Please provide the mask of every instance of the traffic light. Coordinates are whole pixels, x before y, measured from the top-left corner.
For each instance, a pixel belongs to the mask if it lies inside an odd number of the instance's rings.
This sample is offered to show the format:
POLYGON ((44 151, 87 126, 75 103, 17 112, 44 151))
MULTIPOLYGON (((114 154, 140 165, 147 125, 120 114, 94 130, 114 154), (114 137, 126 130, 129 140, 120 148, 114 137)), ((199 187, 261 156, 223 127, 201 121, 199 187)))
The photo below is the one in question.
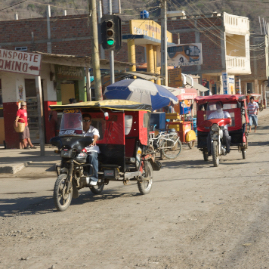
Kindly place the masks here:
POLYGON ((102 17, 101 26, 101 37, 102 45, 103 49, 110 50, 119 50, 121 47, 121 20, 119 16, 113 15, 105 15, 102 17))

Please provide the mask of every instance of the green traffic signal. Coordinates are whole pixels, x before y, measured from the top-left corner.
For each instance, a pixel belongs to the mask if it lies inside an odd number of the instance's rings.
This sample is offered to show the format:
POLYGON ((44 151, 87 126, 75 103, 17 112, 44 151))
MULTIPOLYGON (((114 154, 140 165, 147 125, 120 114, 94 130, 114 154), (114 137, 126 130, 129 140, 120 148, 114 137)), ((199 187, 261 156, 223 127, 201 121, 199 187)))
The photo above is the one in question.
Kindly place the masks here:
POLYGON ((114 40, 109 39, 108 41, 107 39, 107 44, 111 46, 114 45, 114 40))

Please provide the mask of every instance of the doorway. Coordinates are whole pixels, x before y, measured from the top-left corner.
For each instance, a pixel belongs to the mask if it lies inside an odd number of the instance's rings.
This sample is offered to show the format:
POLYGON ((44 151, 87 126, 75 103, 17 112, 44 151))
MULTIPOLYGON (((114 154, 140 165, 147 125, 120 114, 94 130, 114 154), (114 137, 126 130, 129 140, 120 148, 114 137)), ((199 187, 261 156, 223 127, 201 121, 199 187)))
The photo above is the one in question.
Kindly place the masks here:
MULTIPOLYGON (((28 123, 30 134, 30 138, 33 144, 34 143, 40 143, 39 124, 38 114, 38 110, 37 101, 38 103, 36 92, 35 79, 25 79, 26 102, 27 104, 28 123)), ((42 94, 43 96, 43 80, 41 80, 41 84, 42 94)), ((42 95, 42 100, 44 100, 43 97, 42 95)))
POLYGON ((69 104, 69 99, 74 98, 76 98, 75 83, 70 81, 71 82, 65 82, 61 84, 61 97, 62 105, 69 104))

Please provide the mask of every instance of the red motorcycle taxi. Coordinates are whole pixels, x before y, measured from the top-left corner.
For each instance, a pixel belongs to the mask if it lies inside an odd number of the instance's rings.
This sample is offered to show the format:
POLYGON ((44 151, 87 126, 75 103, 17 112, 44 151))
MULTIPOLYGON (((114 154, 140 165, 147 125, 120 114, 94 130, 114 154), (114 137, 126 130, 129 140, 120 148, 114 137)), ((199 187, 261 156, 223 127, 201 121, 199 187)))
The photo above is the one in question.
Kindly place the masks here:
POLYGON ((195 99, 197 106, 197 120, 198 142, 197 146, 203 153, 204 160, 208 162, 209 152, 210 152, 212 156, 214 166, 217 167, 219 164, 219 159, 221 155, 226 155, 231 148, 237 147, 238 151, 242 153, 242 158, 246 159, 246 151, 248 147, 247 138, 246 125, 249 121, 247 111, 246 96, 238 95, 214 95, 212 96, 200 96, 195 99))
POLYGON ((51 144, 57 147, 61 157, 61 164, 57 169, 58 176, 54 188, 54 201, 56 208, 60 211, 66 210, 69 206, 73 198, 78 198, 78 190, 88 186, 93 194, 99 194, 103 191, 104 185, 108 185, 110 181, 120 181, 126 184, 131 181, 137 181, 138 189, 141 194, 148 194, 151 190, 153 182, 153 170, 157 171, 161 169, 161 164, 155 160, 155 151, 149 143, 149 133, 148 135, 151 106, 130 101, 122 100, 106 100, 102 101, 83 102, 65 105, 51 105, 50 109, 63 112, 60 128, 59 136, 51 139, 51 144), (91 125, 98 129, 100 136, 97 142, 100 150, 98 157, 99 168, 97 185, 93 186, 88 182, 89 178, 85 174, 85 168, 92 165, 86 162, 87 154, 85 147, 89 146, 92 142, 92 138, 83 134, 83 129, 82 118, 84 113, 91 115, 91 125))

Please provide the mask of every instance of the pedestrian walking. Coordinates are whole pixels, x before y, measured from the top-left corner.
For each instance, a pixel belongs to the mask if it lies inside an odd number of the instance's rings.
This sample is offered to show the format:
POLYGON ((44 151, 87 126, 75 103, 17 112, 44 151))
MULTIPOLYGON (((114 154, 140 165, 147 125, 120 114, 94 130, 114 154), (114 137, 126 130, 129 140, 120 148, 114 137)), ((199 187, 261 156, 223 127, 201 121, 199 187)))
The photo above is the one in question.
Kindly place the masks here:
POLYGON ((256 127, 255 128, 254 132, 256 132, 256 129, 258 125, 258 117, 257 117, 259 109, 259 105, 254 101, 254 97, 250 97, 250 101, 247 108, 249 119, 249 132, 251 132, 251 128, 252 124, 256 127))
POLYGON ((26 106, 26 102, 22 101, 24 102, 21 102, 21 107, 22 108, 18 109, 16 118, 15 123, 16 127, 18 126, 18 122, 24 122, 25 124, 25 128, 23 132, 19 133, 20 139, 19 145, 20 149, 24 149, 31 148, 35 149, 37 147, 33 146, 33 145, 30 138, 30 134, 28 124, 27 113, 26 106), (27 144, 28 141, 28 146, 27 144), (27 143, 26 141, 27 139, 27 143))

